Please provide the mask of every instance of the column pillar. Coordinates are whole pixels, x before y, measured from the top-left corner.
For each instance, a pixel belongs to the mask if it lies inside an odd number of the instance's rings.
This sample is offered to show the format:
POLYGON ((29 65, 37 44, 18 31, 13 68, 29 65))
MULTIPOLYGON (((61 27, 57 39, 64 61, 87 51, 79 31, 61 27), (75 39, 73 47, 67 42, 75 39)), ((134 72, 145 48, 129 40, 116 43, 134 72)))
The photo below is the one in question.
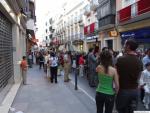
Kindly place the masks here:
POLYGON ((19 34, 19 28, 15 23, 12 27, 12 31, 13 45, 13 58, 14 72, 14 82, 17 83, 21 81, 21 73, 19 61, 21 61, 19 49, 20 47, 20 41, 19 37, 20 39, 19 34))

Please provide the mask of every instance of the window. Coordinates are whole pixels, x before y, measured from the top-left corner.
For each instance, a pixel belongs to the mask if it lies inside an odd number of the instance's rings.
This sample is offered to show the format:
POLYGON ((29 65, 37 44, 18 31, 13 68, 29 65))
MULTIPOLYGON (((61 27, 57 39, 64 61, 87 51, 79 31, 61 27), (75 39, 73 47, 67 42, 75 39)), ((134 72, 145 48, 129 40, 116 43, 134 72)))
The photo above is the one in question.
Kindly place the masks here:
POLYGON ((100 5, 103 1, 104 0, 98 0, 98 2, 100 5))
POLYGON ((124 8, 130 5, 135 3, 137 1, 135 0, 122 0, 122 8, 124 8))
POLYGON ((52 17, 50 20, 49 18, 49 23, 52 24, 53 22, 52 17))
POLYGON ((52 29, 52 27, 49 27, 49 31, 53 30, 52 29))
POLYGON ((46 35, 46 39, 47 41, 47 37, 46 35))
POLYGON ((137 14, 137 3, 136 3, 132 5, 131 6, 131 17, 135 17, 137 14))
POLYGON ((104 17, 110 14, 111 13, 110 6, 110 2, 109 2, 107 3, 106 3, 98 8, 97 11, 97 18, 99 19, 104 17))
POLYGON ((47 30, 46 28, 46 32, 47 34, 47 30))
POLYGON ((104 17, 109 14, 110 10, 109 12, 109 3, 106 4, 101 7, 101 12, 100 10, 101 17, 104 17))

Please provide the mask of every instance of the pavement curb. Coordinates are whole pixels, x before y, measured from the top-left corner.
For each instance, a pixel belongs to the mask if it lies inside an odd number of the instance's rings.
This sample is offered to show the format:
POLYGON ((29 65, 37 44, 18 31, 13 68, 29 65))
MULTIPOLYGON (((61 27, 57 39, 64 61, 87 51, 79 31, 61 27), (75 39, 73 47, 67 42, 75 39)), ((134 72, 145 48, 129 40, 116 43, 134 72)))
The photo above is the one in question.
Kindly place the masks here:
POLYGON ((0 107, 0 113, 8 113, 11 106, 14 100, 14 98, 15 98, 19 88, 21 85, 21 81, 18 83, 13 84, 13 85, 7 94, 0 107))

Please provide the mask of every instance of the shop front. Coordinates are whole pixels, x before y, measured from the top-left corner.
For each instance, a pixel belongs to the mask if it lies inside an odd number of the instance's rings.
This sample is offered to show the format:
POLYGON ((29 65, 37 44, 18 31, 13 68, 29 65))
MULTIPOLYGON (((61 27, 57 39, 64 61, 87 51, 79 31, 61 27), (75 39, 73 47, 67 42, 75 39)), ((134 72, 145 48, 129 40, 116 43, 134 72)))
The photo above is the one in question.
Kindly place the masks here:
POLYGON ((101 48, 101 41, 98 40, 98 35, 96 36, 87 37, 86 40, 88 50, 91 48, 95 48, 96 47, 101 48))
POLYGON ((97 25, 95 21, 94 23, 93 23, 89 25, 84 27, 84 32, 85 38, 86 48, 87 52, 90 48, 101 48, 101 41, 97 40, 99 39, 98 36, 99 38, 97 28, 96 24, 97 25))
POLYGON ((120 50, 120 45, 118 40, 119 40, 118 36, 118 32, 116 30, 112 29, 107 29, 109 30, 102 31, 99 33, 99 37, 101 41, 101 50, 103 47, 107 47, 116 51, 120 50))
POLYGON ((83 52, 84 48, 83 46, 84 42, 83 40, 75 40, 71 43, 76 47, 73 48, 77 50, 75 51, 82 52, 83 52))
POLYGON ((148 28, 143 28, 129 31, 123 32, 120 33, 122 46, 124 44, 125 40, 129 39, 130 38, 134 39, 138 42, 139 46, 143 49, 150 48, 150 27, 146 27, 148 28))

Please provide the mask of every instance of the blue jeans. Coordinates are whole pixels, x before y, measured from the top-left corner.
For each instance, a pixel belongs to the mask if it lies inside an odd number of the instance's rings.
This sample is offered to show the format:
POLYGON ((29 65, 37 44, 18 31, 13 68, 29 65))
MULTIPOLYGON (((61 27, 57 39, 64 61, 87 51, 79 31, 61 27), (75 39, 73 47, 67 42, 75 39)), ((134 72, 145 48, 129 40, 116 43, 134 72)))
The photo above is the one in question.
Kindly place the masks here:
POLYGON ((133 113, 133 111, 135 111, 137 109, 138 101, 139 92, 138 89, 131 89, 127 90, 120 90, 117 95, 116 102, 116 108, 118 112, 119 113, 133 113))

